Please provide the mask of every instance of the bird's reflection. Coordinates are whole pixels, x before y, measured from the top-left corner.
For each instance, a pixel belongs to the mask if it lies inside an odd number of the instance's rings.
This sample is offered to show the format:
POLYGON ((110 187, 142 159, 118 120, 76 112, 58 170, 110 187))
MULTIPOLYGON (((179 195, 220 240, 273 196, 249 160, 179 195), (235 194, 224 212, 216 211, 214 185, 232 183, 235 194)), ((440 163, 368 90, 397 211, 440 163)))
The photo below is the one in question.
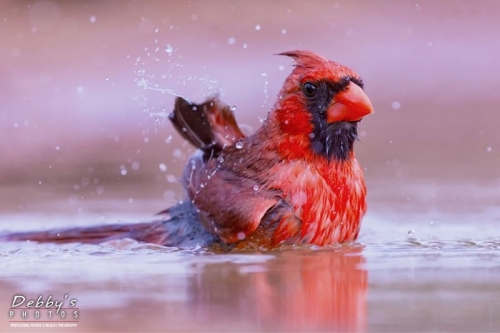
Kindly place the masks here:
POLYGON ((205 266, 192 285, 193 306, 197 308, 197 313, 209 317, 215 321, 238 321, 250 330, 254 329, 296 331, 326 330, 361 331, 365 329, 366 317, 367 271, 362 267, 365 260, 361 253, 362 247, 346 247, 342 249, 314 251, 286 251, 276 254, 274 259, 252 264, 238 262, 230 264, 226 263, 210 264, 205 266))

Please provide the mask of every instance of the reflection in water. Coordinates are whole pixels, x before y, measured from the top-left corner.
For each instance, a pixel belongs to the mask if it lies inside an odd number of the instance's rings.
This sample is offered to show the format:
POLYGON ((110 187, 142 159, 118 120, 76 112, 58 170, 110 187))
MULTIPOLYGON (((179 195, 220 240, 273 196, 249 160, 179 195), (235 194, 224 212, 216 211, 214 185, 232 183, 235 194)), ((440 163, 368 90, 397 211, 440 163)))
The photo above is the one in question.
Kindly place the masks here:
MULTIPOLYGON (((68 293, 77 299, 81 314, 77 331, 317 331, 365 331, 367 323, 367 272, 364 267, 365 258, 362 254, 363 247, 356 245, 330 247, 317 250, 308 246, 264 253, 211 254, 204 251, 176 251, 172 248, 144 245, 126 240, 102 245, 64 245, 13 243, 1 243, 0 252, 8 262, 9 274, 0 278, 0 296, 6 300, 11 300, 14 292, 31 296, 68 293), (56 262, 47 271, 47 257, 56 262), (36 284, 32 277, 37 275, 36 284)), ((0 332, 9 327, 8 317, 0 320, 0 332)))
POLYGON ((210 317, 222 315, 227 316, 241 315, 243 320, 260 324, 258 329, 285 330, 330 330, 359 331, 365 329, 366 317, 367 272, 361 265, 366 261, 361 255, 361 247, 343 248, 339 250, 310 252, 288 251, 278 254, 276 259, 267 261, 263 264, 240 266, 232 265, 229 270, 227 265, 217 264, 208 265, 198 276, 193 277, 192 291, 193 295, 193 306, 210 311, 210 317))

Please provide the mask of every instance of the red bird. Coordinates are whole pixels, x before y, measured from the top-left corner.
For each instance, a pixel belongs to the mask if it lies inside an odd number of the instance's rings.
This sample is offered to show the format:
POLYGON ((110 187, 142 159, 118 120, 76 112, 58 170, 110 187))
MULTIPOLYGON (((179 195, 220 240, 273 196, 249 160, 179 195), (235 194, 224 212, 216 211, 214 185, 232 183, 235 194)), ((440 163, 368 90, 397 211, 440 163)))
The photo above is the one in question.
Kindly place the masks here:
POLYGON ((286 80, 275 104, 261 128, 251 136, 245 137, 239 128, 229 107, 213 97, 201 105, 192 104, 181 98, 177 98, 170 119, 180 134, 200 150, 186 164, 183 175, 183 183, 190 201, 165 211, 170 214, 169 220, 138 224, 106 226, 58 231, 38 235, 25 233, 7 239, 66 242, 70 241, 93 242, 126 237, 167 245, 177 245, 187 239, 194 240, 207 237, 227 243, 255 241, 273 246, 282 243, 305 243, 323 245, 355 240, 359 232, 361 220, 366 211, 366 190, 362 170, 354 155, 353 146, 356 139, 358 122, 365 116, 373 112, 373 108, 363 89, 362 79, 349 68, 308 51, 293 51, 280 54, 294 58, 296 66, 286 80))

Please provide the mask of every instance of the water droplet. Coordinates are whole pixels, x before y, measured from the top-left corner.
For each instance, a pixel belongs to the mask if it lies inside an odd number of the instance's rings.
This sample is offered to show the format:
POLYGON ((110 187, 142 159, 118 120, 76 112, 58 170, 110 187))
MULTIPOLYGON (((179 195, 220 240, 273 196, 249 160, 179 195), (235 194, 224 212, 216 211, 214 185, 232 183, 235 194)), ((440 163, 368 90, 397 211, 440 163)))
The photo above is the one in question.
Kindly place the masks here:
POLYGON ((136 161, 134 161, 131 165, 132 170, 136 170, 135 171, 139 170, 140 166, 140 163, 136 161))
POLYGON ((258 185, 254 185, 253 188, 256 192, 257 191, 259 190, 259 186, 258 185))
POLYGON ((303 205, 307 202, 308 197, 306 192, 304 191, 299 191, 292 195, 291 199, 291 203, 296 206, 300 206, 299 207, 303 205))
POLYGON ((316 141, 311 144, 311 146, 312 150, 316 152, 321 152, 323 150, 324 146, 321 142, 317 141, 316 141))
POLYGON ((173 153, 174 157, 177 158, 181 158, 183 154, 182 153, 181 149, 178 149, 178 148, 174 150, 173 153))
POLYGON ((261 76, 266 77, 269 75, 265 72, 263 72, 262 71, 261 76))
POLYGON ((95 16, 91 16, 90 18, 90 22, 93 23, 97 22, 96 21, 96 17, 95 16))
POLYGON ((260 24, 256 24, 258 25, 255 25, 255 30, 259 31, 261 28, 260 24))
POLYGON ((85 187, 87 187, 90 183, 90 179, 87 177, 85 177, 81 179, 81 185, 85 187))
POLYGON ((238 149, 242 149, 243 147, 243 143, 241 142, 237 142, 235 145, 236 148, 238 149))
POLYGON ((228 40, 228 44, 230 45, 234 45, 236 41, 237 40, 233 37, 230 37, 228 40))
POLYGON ((165 52, 170 55, 172 54, 174 49, 173 49, 172 45, 168 44, 167 45, 165 49, 165 52))
POLYGON ((284 28, 282 31, 282 34, 286 34, 287 32, 286 28, 285 30, 284 28))
POLYGON ((399 110, 401 106, 400 102, 395 101, 395 102, 392 103, 392 108, 395 110, 399 110))
POLYGON ((244 50, 245 49, 249 46, 245 43, 243 45, 244 50))
POLYGON ((167 171, 167 167, 164 163, 160 163, 162 164, 159 164, 159 167, 162 172, 166 172, 167 171))
POLYGON ((192 110, 195 111, 197 110, 197 106, 192 106, 192 110))
POLYGON ((243 240, 247 237, 246 236, 244 232, 239 232, 237 235, 237 236, 239 240, 243 240))
POLYGON ((281 71, 284 70, 284 66, 282 65, 281 65, 277 68, 281 71))
POLYGON ((165 139, 165 143, 169 144, 172 140, 173 137, 170 135, 165 139))
POLYGON ((122 169, 120 172, 121 175, 123 176, 127 175, 127 170, 126 169, 122 169))
POLYGON ((55 149, 55 150, 59 151, 57 150, 60 150, 60 146, 56 146, 55 149))
POLYGON ((237 106, 235 105, 231 105, 230 108, 231 111, 235 111, 237 108, 237 106))
POLYGON ((105 190, 104 186, 101 185, 96 188, 97 194, 101 194, 105 192, 105 190))
POLYGON ((408 231, 408 235, 410 235, 415 234, 415 230, 411 229, 408 231))
POLYGON ((492 147, 490 146, 489 146, 486 148, 487 152, 491 152, 492 151, 492 147))

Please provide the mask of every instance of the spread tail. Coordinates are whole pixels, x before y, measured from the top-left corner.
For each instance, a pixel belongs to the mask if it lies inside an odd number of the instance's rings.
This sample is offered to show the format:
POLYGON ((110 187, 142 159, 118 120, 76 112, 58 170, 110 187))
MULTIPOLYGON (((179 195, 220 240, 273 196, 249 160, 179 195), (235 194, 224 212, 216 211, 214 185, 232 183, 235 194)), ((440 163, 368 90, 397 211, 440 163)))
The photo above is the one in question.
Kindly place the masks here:
POLYGON ((92 243, 94 244, 117 239, 130 238, 142 242, 162 245, 167 246, 190 247, 198 245, 203 246, 208 245, 214 241, 214 237, 206 230, 198 220, 193 205, 188 201, 179 204, 163 212, 169 215, 167 219, 149 222, 121 224, 100 225, 87 227, 66 228, 43 231, 6 233, 0 235, 0 241, 31 241, 43 243, 70 243, 74 242, 83 243, 92 243))

